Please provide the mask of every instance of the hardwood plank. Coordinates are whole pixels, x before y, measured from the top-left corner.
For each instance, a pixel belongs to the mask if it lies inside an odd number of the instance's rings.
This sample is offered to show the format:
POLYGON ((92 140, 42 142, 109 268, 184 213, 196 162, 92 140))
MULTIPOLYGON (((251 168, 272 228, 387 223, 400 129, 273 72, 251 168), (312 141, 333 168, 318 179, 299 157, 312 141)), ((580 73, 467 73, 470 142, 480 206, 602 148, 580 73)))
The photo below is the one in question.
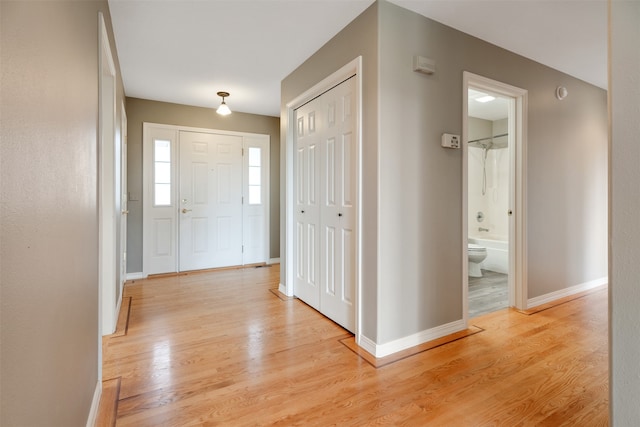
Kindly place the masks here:
POLYGON ((121 426, 272 425, 425 425, 448 426, 510 425, 608 425, 607 292, 592 292, 529 316, 509 309, 473 318, 471 331, 483 331, 459 339, 420 347, 387 364, 383 359, 377 369, 346 346, 353 336, 297 299, 285 299, 274 292, 279 282, 279 266, 270 268, 236 269, 138 280, 125 286, 125 297, 131 298, 127 335, 106 338, 103 372, 105 378, 121 377, 116 425, 121 426))
POLYGON ((113 336, 119 336, 126 335, 128 328, 128 324, 130 312, 131 304, 131 297, 123 297, 121 306, 116 326, 116 329, 113 336))
POLYGON ((98 422, 97 425, 101 427, 116 426, 116 420, 119 395, 121 380, 120 378, 113 378, 115 379, 104 380, 102 383, 102 394, 100 400, 97 417, 98 422))

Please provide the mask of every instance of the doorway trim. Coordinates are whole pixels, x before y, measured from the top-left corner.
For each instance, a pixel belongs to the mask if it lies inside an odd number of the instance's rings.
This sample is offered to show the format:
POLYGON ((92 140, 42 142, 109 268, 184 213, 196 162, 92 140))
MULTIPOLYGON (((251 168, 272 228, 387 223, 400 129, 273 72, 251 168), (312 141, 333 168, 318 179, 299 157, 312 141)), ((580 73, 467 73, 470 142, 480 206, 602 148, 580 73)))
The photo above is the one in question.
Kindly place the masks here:
MULTIPOLYGON (((173 132, 172 140, 175 145, 172 149, 172 156, 174 156, 175 167, 172 171, 172 178, 176 187, 172 192, 172 205, 175 209, 173 221, 176 222, 177 214, 177 203, 179 183, 179 167, 180 159, 179 154, 180 132, 190 132, 216 134, 245 137, 267 137, 266 155, 268 160, 271 155, 271 139, 269 135, 250 132, 235 131, 164 124, 159 123, 143 122, 143 191, 143 257, 141 278, 145 278, 150 275, 149 248, 147 244, 149 232, 150 212, 145 207, 147 203, 151 203, 152 197, 151 184, 151 165, 149 164, 150 146, 152 142, 152 134, 154 130, 173 132)), ((265 263, 269 263, 270 233, 270 207, 271 201, 270 196, 270 159, 265 162, 265 173, 267 178, 264 185, 265 196, 265 230, 264 255, 265 263)), ((179 225, 173 224, 171 235, 171 249, 175 254, 175 258, 172 263, 173 272, 180 272, 179 249, 179 225)), ((244 160, 243 162, 243 177, 244 175, 244 160)), ((243 229, 244 227, 244 213, 243 215, 243 229)))
POLYGON ((127 261, 127 242, 128 200, 127 179, 128 133, 126 108, 123 100, 120 106, 120 160, 120 184, 119 188, 120 192, 119 196, 120 200, 120 240, 118 254, 119 259, 118 300, 118 305, 116 313, 119 313, 125 283, 127 279, 127 271, 126 267, 127 261))
POLYGON ((302 93, 286 104, 286 119, 287 117, 285 160, 284 167, 285 197, 285 207, 284 211, 285 221, 285 263, 284 284, 280 284, 279 291, 290 297, 294 296, 294 261, 295 215, 294 182, 295 119, 295 110, 310 101, 347 79, 354 76, 356 84, 356 124, 355 128, 356 156, 355 164, 356 170, 356 197, 355 232, 355 300, 355 340, 358 345, 360 341, 361 309, 361 252, 362 245, 361 226, 362 220, 361 216, 362 196, 361 190, 362 129, 362 57, 359 56, 302 93))
POLYGON ((463 290, 463 317, 466 325, 469 317, 468 308, 468 254, 467 250, 468 228, 468 93, 469 87, 511 98, 508 121, 508 133, 515 136, 508 141, 514 146, 509 151, 510 161, 509 209, 513 214, 509 223, 509 305, 521 309, 527 309, 527 283, 526 206, 527 196, 526 192, 527 162, 527 115, 528 91, 520 88, 465 71, 463 71, 463 124, 462 141, 463 175, 462 226, 463 278, 462 282, 463 290))
POLYGON ((115 331, 117 316, 116 309, 119 303, 116 298, 118 274, 117 269, 117 239, 120 213, 116 197, 116 163, 120 160, 115 158, 116 148, 116 89, 117 85, 116 70, 103 14, 99 12, 99 44, 100 48, 99 63, 99 114, 98 175, 99 271, 100 302, 99 306, 100 328, 101 335, 108 335, 115 331))

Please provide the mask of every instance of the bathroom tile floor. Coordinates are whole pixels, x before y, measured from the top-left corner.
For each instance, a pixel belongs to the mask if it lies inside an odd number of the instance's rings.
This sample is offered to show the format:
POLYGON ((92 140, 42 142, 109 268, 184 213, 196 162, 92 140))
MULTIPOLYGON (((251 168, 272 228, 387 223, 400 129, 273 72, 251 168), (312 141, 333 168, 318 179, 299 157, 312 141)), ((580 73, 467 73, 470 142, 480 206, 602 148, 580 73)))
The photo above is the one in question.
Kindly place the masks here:
POLYGON ((482 270, 484 276, 479 278, 469 277, 469 317, 472 318, 508 307, 508 275, 486 270, 482 270))

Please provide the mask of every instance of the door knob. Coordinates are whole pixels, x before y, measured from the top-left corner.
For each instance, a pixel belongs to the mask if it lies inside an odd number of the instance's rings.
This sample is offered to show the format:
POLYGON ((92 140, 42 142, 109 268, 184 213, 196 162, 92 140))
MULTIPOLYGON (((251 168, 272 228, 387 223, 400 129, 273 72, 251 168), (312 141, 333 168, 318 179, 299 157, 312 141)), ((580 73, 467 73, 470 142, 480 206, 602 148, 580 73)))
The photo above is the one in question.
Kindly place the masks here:
POLYGON ((344 215, 342 213, 338 213, 338 216, 341 217, 344 215))
POLYGON ((189 209, 183 208, 182 211, 183 214, 187 214, 185 213, 189 212, 193 210, 189 209))
POLYGON ((123 210, 120 212, 124 215, 126 215, 130 212, 127 210, 123 210))

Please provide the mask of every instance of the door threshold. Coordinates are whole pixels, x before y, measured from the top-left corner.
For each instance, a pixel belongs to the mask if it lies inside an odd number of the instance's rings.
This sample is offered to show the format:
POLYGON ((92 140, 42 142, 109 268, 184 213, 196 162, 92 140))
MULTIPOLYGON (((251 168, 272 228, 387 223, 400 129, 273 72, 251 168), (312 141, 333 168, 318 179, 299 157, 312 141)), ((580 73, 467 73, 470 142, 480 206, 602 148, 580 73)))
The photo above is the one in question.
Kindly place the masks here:
POLYGON ((189 275, 197 274, 214 272, 218 271, 235 270, 252 268, 267 267, 271 267, 265 262, 257 263, 241 265, 220 267, 205 269, 193 270, 189 270, 177 272, 173 272, 153 274, 148 275, 148 279, 156 278, 171 277, 189 275))

